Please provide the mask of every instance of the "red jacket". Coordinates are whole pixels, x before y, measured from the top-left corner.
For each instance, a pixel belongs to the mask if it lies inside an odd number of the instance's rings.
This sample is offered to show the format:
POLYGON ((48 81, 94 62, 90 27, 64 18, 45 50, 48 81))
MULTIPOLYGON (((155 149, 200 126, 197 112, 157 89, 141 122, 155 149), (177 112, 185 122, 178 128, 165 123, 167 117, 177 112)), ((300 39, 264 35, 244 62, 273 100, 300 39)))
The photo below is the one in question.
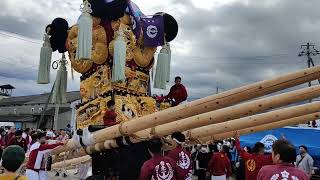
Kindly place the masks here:
POLYGON ((279 180, 283 179, 292 180, 309 180, 309 179, 308 175, 304 172, 294 167, 293 165, 289 164, 278 164, 276 165, 269 165, 262 167, 258 174, 258 180, 274 180, 278 179, 279 180))
POLYGON ((40 144, 39 142, 35 142, 35 143, 31 145, 30 150, 29 159, 26 166, 27 166, 27 169, 30 169, 36 171, 43 170, 43 165, 44 155, 50 151, 52 149, 61 145, 63 145, 63 143, 51 144, 50 145, 46 144, 40 144))
POLYGON ((164 156, 160 154, 156 154, 149 160, 144 163, 141 169, 139 180, 178 180, 178 169, 176 164, 171 158, 164 156))
POLYGON ((168 95, 164 97, 166 98, 164 99, 169 99, 167 98, 174 99, 175 101, 174 106, 178 105, 182 102, 186 100, 187 100, 188 95, 186 89, 184 85, 180 84, 179 85, 175 85, 170 88, 170 91, 168 95))
POLYGON ((245 165, 246 176, 246 180, 257 180, 257 176, 260 169, 264 166, 273 164, 272 156, 271 155, 267 155, 251 154, 245 151, 240 147, 240 142, 238 138, 235 143, 236 147, 238 152, 240 152, 240 156, 243 158, 245 165))
POLYGON ((218 152, 220 153, 214 153, 210 161, 209 162, 208 167, 208 171, 209 171, 211 175, 216 176, 228 175, 226 176, 228 177, 233 174, 232 173, 231 164, 229 159, 225 153, 224 153, 218 152))
POLYGON ((192 167, 191 154, 183 149, 181 146, 177 146, 176 148, 170 151, 169 150, 168 157, 169 157, 173 159, 176 163, 178 165, 178 169, 179 169, 178 173, 181 173, 181 177, 184 177, 181 179, 176 179, 179 180, 191 179, 192 177, 192 167))
POLYGON ((28 144, 26 140, 22 138, 21 137, 21 141, 18 141, 15 137, 14 135, 9 141, 8 144, 8 146, 13 145, 17 145, 24 149, 25 152, 27 152, 28 148, 28 144))
POLYGON ((116 122, 116 120, 117 114, 113 111, 109 110, 108 109, 103 117, 104 125, 108 126, 112 126, 118 124, 118 122, 116 122))

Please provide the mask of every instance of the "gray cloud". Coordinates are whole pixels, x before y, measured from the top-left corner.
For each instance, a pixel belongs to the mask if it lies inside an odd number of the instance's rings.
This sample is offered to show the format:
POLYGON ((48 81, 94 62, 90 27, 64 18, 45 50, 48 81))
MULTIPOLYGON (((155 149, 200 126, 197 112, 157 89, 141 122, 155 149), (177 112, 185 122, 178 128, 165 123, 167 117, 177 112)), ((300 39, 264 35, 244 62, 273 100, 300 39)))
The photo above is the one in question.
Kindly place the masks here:
MULTIPOLYGON (((190 0, 167 0, 168 4, 155 5, 148 13, 163 11, 170 13, 177 18, 180 27, 178 36, 172 43, 172 71, 171 84, 175 75, 181 75, 190 93, 190 99, 200 98, 215 93, 216 84, 225 89, 230 89, 289 72, 301 69, 306 66, 305 59, 297 57, 301 44, 309 41, 320 45, 318 32, 320 31, 320 15, 316 7, 320 7, 320 2, 316 0, 305 1, 299 0, 283 0, 279 1, 259 0, 248 0, 248 3, 234 2, 208 10, 196 8, 190 0)), ((4 30, 17 33, 40 43, 44 27, 56 17, 62 17, 67 18, 70 25, 75 22, 79 14, 78 7, 80 3, 75 1, 54 0, 48 1, 31 0, 27 2, 20 0, 1 0, 0 5, 4 9, 0 13, 0 30, 4 30), (13 2, 18 3, 14 9, 13 2), (19 5, 22 1, 24 5, 19 5)), ((34 44, 0 35, 0 45, 5 48, 0 49, 1 56, 6 56, 4 60, 0 58, 0 83, 14 83, 19 88, 27 90, 16 90, 16 95, 36 93, 50 90, 50 86, 36 86, 34 80, 38 63, 38 57, 41 45, 34 44), (1 61, 14 62, 15 66, 5 63, 1 63, 1 61)), ((69 81, 69 90, 79 90, 79 80, 69 81)), ((164 93, 168 91, 154 90, 158 93, 164 93)), ((319 63, 319 58, 315 58, 316 64, 319 63)), ((55 76, 54 70, 52 76, 53 80, 55 76)), ((55 59, 60 58, 56 54, 55 59)), ((142 5, 144 9, 148 9, 142 5)))

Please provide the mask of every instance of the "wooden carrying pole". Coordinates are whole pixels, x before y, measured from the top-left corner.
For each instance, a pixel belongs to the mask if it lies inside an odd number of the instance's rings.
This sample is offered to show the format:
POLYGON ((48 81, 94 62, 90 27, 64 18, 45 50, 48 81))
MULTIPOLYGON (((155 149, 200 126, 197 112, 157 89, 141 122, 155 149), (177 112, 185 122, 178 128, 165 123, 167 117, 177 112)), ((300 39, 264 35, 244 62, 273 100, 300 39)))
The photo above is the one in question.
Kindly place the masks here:
MULTIPOLYGON (((238 129, 239 134, 242 135, 268 130, 276 128, 279 128, 287 126, 299 124, 307 122, 314 120, 319 119, 320 115, 320 112, 316 112, 318 113, 314 113, 302 116, 292 118, 275 122, 257 126, 243 129, 238 129)), ((202 138, 197 141, 193 141, 189 144, 206 143, 212 141, 218 140, 222 140, 227 138, 232 137, 235 135, 235 131, 228 131, 230 132, 225 132, 220 134, 216 134, 211 132, 205 136, 208 136, 203 138, 202 138)), ((73 163, 78 162, 80 164, 82 158, 84 159, 89 158, 91 157, 87 155, 88 156, 86 156, 65 161, 64 163, 60 162, 61 163, 55 163, 52 167, 55 169, 65 167, 64 164, 70 165, 75 164, 73 163)))
MULTIPOLYGON (((144 140, 148 138, 153 135, 163 136, 168 135, 176 131, 184 131, 195 128, 212 124, 219 123, 251 115, 268 110, 272 108, 280 107, 288 104, 310 99, 314 97, 320 96, 320 85, 315 86, 302 89, 273 96, 260 99, 221 109, 180 120, 153 128, 140 131, 131 136, 130 140, 133 142, 139 142, 144 140)), ((100 151, 105 148, 114 148, 118 146, 113 140, 104 142, 98 143, 93 146, 87 147, 88 152, 100 151)), ((84 151, 80 154, 84 155, 84 151)))
POLYGON ((221 123, 211 125, 199 128, 193 129, 185 133, 189 139, 198 139, 202 137, 206 137, 208 133, 214 134, 218 134, 226 132, 233 131, 240 129, 243 129, 249 127, 253 127, 269 123, 277 122, 278 121, 292 118, 305 115, 312 113, 319 112, 320 110, 320 102, 313 102, 315 103, 310 103, 302 105, 290 107, 256 115, 242 118, 221 123))
MULTIPOLYGON (((218 112, 219 110, 203 114, 206 116, 199 118, 191 119, 189 122, 187 117, 186 121, 181 120, 176 124, 172 124, 169 126, 166 124, 159 127, 160 128, 153 131, 151 135, 149 130, 141 131, 134 136, 130 137, 130 141, 134 143, 140 142, 147 139, 153 135, 162 137, 163 136, 168 135, 176 131, 184 131, 189 129, 184 129, 187 127, 192 130, 188 133, 189 138, 195 138, 204 137, 204 133, 205 134, 212 132, 217 134, 234 130, 235 129, 242 129, 248 127, 274 122, 280 120, 291 118, 308 114, 313 113, 319 111, 320 102, 311 103, 299 106, 295 106, 265 113, 234 120, 224 122, 216 124, 212 123, 217 123, 215 116, 209 116, 217 112, 222 116, 221 117, 233 114, 233 112, 222 112, 221 114, 218 112), (199 126, 186 126, 183 124, 189 124, 192 119, 192 123, 197 125, 197 121, 199 121, 202 119, 206 119, 210 121, 213 125, 206 126, 194 129, 191 129, 199 126), (170 127, 174 125, 174 128, 170 127)), ((105 149, 111 149, 117 147, 117 143, 113 140, 108 140, 103 143, 98 143, 94 146, 88 147, 86 148, 89 153, 91 153, 105 149)))
POLYGON ((77 165, 88 162, 89 161, 91 161, 91 157, 88 155, 84 156, 81 157, 77 158, 76 158, 69 160, 58 162, 52 165, 52 169, 67 168, 68 166, 77 165))
MULTIPOLYGON (((275 92, 291 87, 320 78, 320 65, 315 67, 280 76, 272 79, 259 82, 238 88, 205 98, 191 102, 187 104, 174 107, 129 121, 126 122, 120 125, 116 125, 93 133, 93 137, 96 143, 126 135, 130 135, 136 132, 159 125, 171 122, 199 114, 215 110, 258 97, 275 92)), ((76 149, 75 143, 71 139, 66 146, 56 149, 51 153, 56 154, 65 151, 76 149)))
MULTIPOLYGON (((240 135, 244 135, 262 131, 274 129, 283 127, 287 126, 291 126, 308 122, 319 119, 320 115, 320 111, 316 113, 310 114, 302 116, 292 118, 271 123, 261 125, 247 128, 238 130, 238 131, 240 135)), ((206 135, 208 137, 200 138, 199 141, 195 141, 194 144, 201 142, 201 144, 205 144, 205 143, 214 141, 223 140, 227 138, 233 137, 235 135, 235 131, 228 131, 230 132, 225 132, 220 134, 210 133, 206 135)))

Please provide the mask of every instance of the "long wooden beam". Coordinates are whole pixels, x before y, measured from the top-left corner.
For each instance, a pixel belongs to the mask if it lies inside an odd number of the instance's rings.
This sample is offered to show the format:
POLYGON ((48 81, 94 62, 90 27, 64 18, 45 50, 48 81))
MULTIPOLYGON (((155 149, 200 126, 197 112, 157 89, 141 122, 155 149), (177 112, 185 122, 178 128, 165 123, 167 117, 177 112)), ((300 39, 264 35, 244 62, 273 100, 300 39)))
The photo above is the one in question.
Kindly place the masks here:
MULTIPOLYGON (((191 117, 166 124, 150 129, 143 130, 136 133, 129 139, 133 142, 139 142, 144 140, 155 134, 159 136, 163 136, 168 135, 176 131, 184 131, 195 128, 216 123, 219 123, 243 117, 248 116, 268 110, 279 107, 289 104, 309 99, 320 96, 320 85, 301 89, 277 95, 256 100, 244 103, 210 112, 191 117)), ((107 142, 98 143, 93 146, 87 147, 87 151, 92 153, 93 152, 100 151, 106 148, 108 149, 117 147, 116 141, 112 140, 107 142)), ((86 152, 82 151, 82 155, 86 152)))
MULTIPOLYGON (((93 134, 93 138, 96 143, 126 135, 129 135, 142 130, 178 120, 214 110, 219 109, 261 96, 282 90, 291 87, 307 82, 320 78, 320 66, 315 67, 276 77, 272 79, 259 82, 231 90, 215 95, 194 101, 184 105, 181 105, 151 114, 129 121, 125 122, 121 125, 117 125, 98 131, 93 134)), ((76 149, 76 143, 71 140, 66 146, 56 149, 51 153, 56 154, 65 151, 76 149)))
MULTIPOLYGON (((308 122, 319 119, 320 117, 320 111, 316 113, 310 114, 289 119, 283 120, 276 122, 261 125, 238 130, 238 131, 240 135, 244 135, 262 131, 275 129, 287 126, 291 126, 308 122)), ((207 136, 208 137, 200 138, 199 141, 195 141, 194 143, 202 142, 204 144, 208 142, 213 141, 222 140, 227 138, 234 137, 235 133, 235 131, 228 131, 230 132, 226 132, 219 134, 218 134, 211 132, 205 136, 207 136)))
POLYGON ((211 125, 194 129, 187 132, 189 139, 198 139, 202 137, 206 137, 208 133, 216 134, 220 134, 226 132, 234 131, 240 129, 244 129, 248 127, 252 127, 259 126, 264 124, 276 122, 282 120, 288 119, 305 115, 318 112, 320 111, 320 102, 313 102, 315 103, 310 103, 302 105, 296 106, 291 107, 265 113, 255 115, 225 122, 211 125))
MULTIPOLYGON (((238 130, 239 134, 242 135, 258 132, 272 129, 277 128, 304 123, 314 120, 319 119, 320 115, 320 112, 316 112, 318 113, 314 113, 302 116, 292 118, 275 122, 257 126, 238 130)), ((211 141, 222 140, 227 138, 232 137, 235 135, 235 131, 228 131, 230 132, 220 133, 222 134, 217 134, 210 132, 207 136, 196 141, 191 142, 190 144, 195 144, 200 143, 205 144, 211 141)), ((66 167, 65 165, 70 165, 79 164, 81 163, 83 159, 90 160, 90 156, 85 156, 80 158, 76 158, 71 160, 67 160, 64 162, 55 163, 52 167, 55 169, 59 168, 66 167)))

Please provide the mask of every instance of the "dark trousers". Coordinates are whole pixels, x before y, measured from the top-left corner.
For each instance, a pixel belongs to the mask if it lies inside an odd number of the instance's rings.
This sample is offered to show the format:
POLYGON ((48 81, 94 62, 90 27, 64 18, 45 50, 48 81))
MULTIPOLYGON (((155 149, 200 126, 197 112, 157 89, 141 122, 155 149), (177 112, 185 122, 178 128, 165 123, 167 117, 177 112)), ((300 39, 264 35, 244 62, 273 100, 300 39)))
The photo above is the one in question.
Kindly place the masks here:
POLYGON ((198 180, 207 180, 206 177, 206 170, 202 169, 197 170, 198 172, 197 171, 198 180))

